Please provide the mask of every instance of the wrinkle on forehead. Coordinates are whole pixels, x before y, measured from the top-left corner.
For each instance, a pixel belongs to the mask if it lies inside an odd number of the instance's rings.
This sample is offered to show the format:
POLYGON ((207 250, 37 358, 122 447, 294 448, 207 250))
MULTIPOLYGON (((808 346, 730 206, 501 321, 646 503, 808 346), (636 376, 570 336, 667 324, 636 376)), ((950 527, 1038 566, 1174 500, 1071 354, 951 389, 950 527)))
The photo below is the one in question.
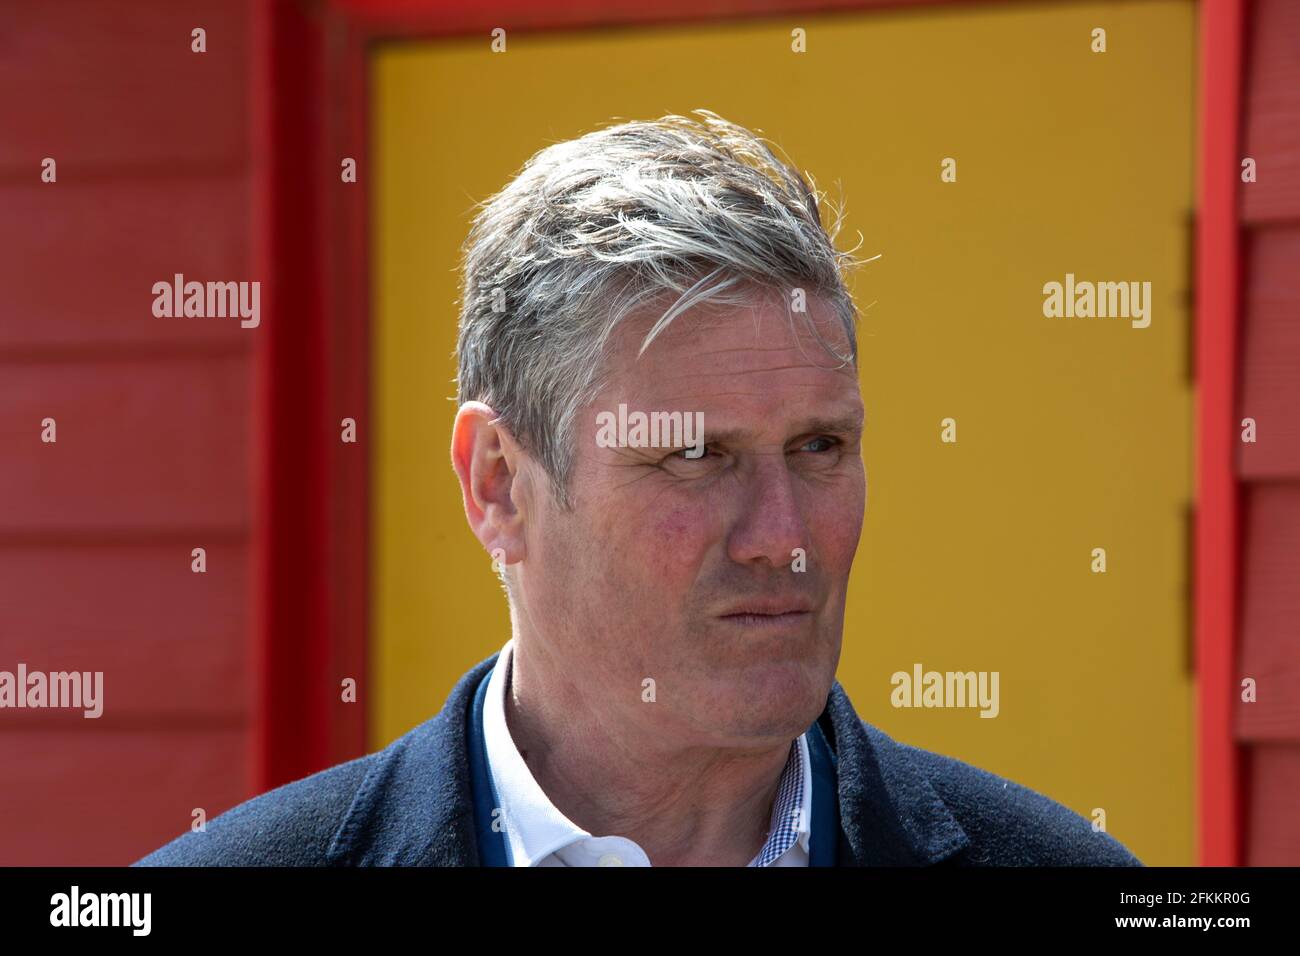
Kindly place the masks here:
MULTIPOLYGON (((834 318, 806 316, 795 320, 779 312, 751 308, 699 319, 688 313, 642 355, 637 356, 625 366, 630 370, 648 365, 680 364, 682 356, 690 356, 696 360, 732 360, 749 361, 768 359, 777 367, 788 364, 833 371, 854 366, 835 357, 822 342, 830 332, 830 348, 848 350, 848 338, 834 318), (746 312, 753 316, 755 326, 751 332, 743 328, 746 312), (811 321, 817 324, 821 339, 808 325, 811 321)), ((622 347, 613 354, 616 359, 622 359, 630 353, 622 347)))
POLYGON ((848 363, 826 364, 827 352, 801 319, 809 318, 821 322, 823 336, 829 328, 846 348, 848 340, 828 304, 810 297, 810 314, 792 323, 781 301, 762 300, 742 307, 705 303, 683 314, 657 338, 643 355, 636 355, 641 323, 653 323, 653 311, 633 315, 611 340, 601 377, 602 387, 594 408, 608 410, 625 401, 631 411, 703 411, 719 425, 738 431, 751 419, 777 428, 814 417, 839 419, 863 417, 857 367, 848 363))
POLYGON ((718 344, 713 349, 718 352, 754 350, 775 351, 796 349, 809 358, 807 345, 815 346, 811 353, 819 360, 808 364, 821 365, 821 360, 828 359, 835 363, 828 368, 852 367, 855 362, 842 360, 831 351, 849 354, 850 341, 836 310, 826 299, 814 294, 807 295, 803 312, 793 312, 785 295, 778 289, 753 284, 751 299, 742 303, 704 301, 681 313, 642 351, 643 340, 657 322, 667 303, 656 299, 643 304, 629 313, 612 335, 615 354, 642 362, 653 352, 680 351, 722 330, 735 330, 740 321, 749 317, 753 338, 746 345, 718 344), (783 331, 783 340, 778 344, 762 343, 763 329, 775 326, 783 331))

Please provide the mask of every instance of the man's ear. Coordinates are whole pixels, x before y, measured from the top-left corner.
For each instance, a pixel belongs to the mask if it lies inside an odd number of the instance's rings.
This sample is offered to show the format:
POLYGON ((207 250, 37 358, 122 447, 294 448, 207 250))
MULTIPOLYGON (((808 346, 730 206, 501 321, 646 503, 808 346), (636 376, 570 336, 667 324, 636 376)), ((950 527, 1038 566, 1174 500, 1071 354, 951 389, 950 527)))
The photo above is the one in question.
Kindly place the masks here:
POLYGON ((495 411, 484 403, 472 400, 459 407, 454 423, 451 450, 452 464, 461 484, 465 513, 471 529, 490 555, 502 551, 501 565, 516 563, 524 557, 524 481, 521 474, 524 456, 518 444, 503 424, 497 423, 495 411))

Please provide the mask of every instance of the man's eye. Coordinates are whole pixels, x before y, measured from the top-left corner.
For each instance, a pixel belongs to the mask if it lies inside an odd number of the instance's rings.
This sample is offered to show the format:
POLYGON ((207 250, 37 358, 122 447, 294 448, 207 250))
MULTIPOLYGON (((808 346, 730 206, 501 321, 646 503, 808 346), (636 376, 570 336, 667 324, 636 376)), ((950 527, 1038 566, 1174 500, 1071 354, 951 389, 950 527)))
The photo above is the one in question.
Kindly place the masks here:
MULTIPOLYGON (((668 460, 689 461, 697 461, 719 456, 713 444, 706 444, 699 455, 693 454, 697 451, 693 446, 675 451, 668 456, 668 460)), ((839 439, 827 436, 823 436, 810 440, 797 450, 810 450, 818 454, 824 454, 843 444, 839 439)))
POLYGON ((703 460, 713 454, 713 446, 707 444, 700 448, 690 446, 672 453, 669 457, 680 460, 693 461, 703 460))
POLYGON ((811 440, 802 447, 805 449, 821 443, 822 447, 814 450, 822 452, 828 451, 840 444, 839 440, 831 437, 823 436, 811 440))

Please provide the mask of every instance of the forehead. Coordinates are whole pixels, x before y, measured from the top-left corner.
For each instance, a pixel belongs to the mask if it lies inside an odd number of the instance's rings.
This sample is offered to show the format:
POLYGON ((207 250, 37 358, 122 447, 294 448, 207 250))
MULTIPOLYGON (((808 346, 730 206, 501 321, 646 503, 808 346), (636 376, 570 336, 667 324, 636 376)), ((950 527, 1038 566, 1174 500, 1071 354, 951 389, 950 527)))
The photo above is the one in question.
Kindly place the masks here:
POLYGON ((755 294, 743 304, 703 303, 676 317, 638 357, 643 340, 667 306, 660 300, 631 313, 612 334, 603 367, 605 400, 625 401, 644 410, 672 410, 796 417, 810 409, 850 412, 862 406, 856 368, 831 354, 849 355, 849 339, 832 305, 819 297, 807 296, 805 313, 794 313, 777 292, 755 294))

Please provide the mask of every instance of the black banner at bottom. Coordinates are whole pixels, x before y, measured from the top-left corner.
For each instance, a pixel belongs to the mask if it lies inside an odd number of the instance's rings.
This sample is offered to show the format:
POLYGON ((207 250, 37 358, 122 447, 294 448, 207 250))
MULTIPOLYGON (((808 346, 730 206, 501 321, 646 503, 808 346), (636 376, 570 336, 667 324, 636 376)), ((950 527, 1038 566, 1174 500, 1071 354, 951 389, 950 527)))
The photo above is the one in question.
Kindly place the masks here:
POLYGON ((1241 939, 1290 936, 1294 928, 1296 869, 1120 869, 937 869, 688 869, 606 872, 607 868, 565 873, 478 869, 0 869, 0 912, 6 941, 68 936, 83 944, 103 941, 316 942, 328 945, 385 940, 398 932, 429 944, 460 942, 465 931, 491 939, 554 940, 558 931, 585 946, 666 944, 682 937, 663 934, 689 928, 692 940, 715 934, 733 940, 753 934, 769 944, 786 933, 818 946, 821 932, 868 942, 905 934, 920 942, 952 937, 1002 941, 1097 937, 1183 940, 1193 934, 1230 945, 1241 939))

